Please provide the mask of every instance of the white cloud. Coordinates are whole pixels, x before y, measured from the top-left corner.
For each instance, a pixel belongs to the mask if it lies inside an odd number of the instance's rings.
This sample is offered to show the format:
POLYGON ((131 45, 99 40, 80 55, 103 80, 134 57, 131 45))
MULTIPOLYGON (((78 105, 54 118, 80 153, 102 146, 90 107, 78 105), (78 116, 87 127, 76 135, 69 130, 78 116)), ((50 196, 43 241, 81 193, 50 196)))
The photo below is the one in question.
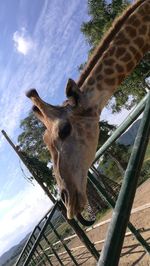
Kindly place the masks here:
POLYGON ((42 217, 50 208, 52 204, 49 199, 38 185, 35 185, 35 187, 29 186, 14 197, 10 199, 0 201, 1 216, 0 223, 0 255, 8 249, 17 242, 18 242, 21 237, 23 238, 28 232, 30 232, 37 223, 42 217))
POLYGON ((121 111, 118 113, 112 113, 109 109, 105 108, 104 108, 101 114, 100 119, 100 120, 104 120, 108 121, 108 123, 119 126, 128 116, 131 111, 130 109, 130 111, 123 108, 122 111, 121 111))
MULTIPOLYGON (((70 8, 67 2, 62 10, 64 4, 61 0, 59 5, 53 5, 50 1, 45 1, 31 38, 25 28, 22 28, 13 34, 13 38, 15 46, 18 52, 26 55, 32 50, 32 56, 22 57, 16 57, 15 54, 12 54, 6 67, 0 71, 0 75, 2 78, 1 82, 0 101, 0 110, 1 114, 0 121, 0 127, 6 130, 9 135, 13 138, 14 136, 15 129, 19 127, 19 120, 27 115, 31 107, 31 104, 25 96, 24 91, 31 87, 37 88, 41 96, 53 101, 57 99, 57 104, 59 104, 63 101, 62 97, 66 82, 66 79, 72 76, 74 71, 77 71, 77 66, 85 60, 85 55, 86 45, 80 32, 78 22, 74 19, 74 15, 80 2, 81 1, 73 2, 70 8), (61 16, 63 23, 59 18, 61 16)), ((0 149, 3 142, 0 136, 0 149)))
POLYGON ((17 31, 13 34, 13 38, 14 44, 15 47, 18 52, 24 54, 22 55, 26 55, 34 48, 34 44, 31 38, 28 34, 25 28, 22 28, 21 31, 17 31))

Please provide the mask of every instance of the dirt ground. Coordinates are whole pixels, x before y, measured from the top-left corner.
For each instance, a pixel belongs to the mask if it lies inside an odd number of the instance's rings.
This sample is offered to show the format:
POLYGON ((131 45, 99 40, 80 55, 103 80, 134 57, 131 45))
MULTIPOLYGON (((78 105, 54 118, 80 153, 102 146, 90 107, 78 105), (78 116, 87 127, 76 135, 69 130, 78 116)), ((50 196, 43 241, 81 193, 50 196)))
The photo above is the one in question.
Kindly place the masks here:
MULTIPOLYGON (((147 208, 131 214, 130 221, 139 231, 145 240, 150 244, 150 208, 149 203, 150 205, 150 180, 148 180, 140 186, 137 190, 132 210, 138 207, 145 206, 147 203, 147 208)), ((119 266, 132 266, 138 265, 145 266, 150 266, 150 257, 141 245, 137 241, 133 235, 127 230, 128 236, 125 237, 124 243, 119 263, 119 266)), ((69 249, 73 249, 76 247, 78 248, 72 252, 76 259, 79 265, 90 266, 96 266, 96 261, 91 255, 88 251, 83 245, 81 241, 76 237, 68 245, 69 249)), ((88 238, 94 243, 100 241, 103 243, 97 243, 95 246, 99 252, 101 251, 104 241, 109 223, 100 226, 88 232, 87 231, 88 238)), ((64 264, 69 266, 73 265, 70 260, 66 254, 61 257, 64 264)), ((109 211, 99 222, 105 221, 111 217, 113 211, 109 211)), ((53 262, 55 266, 58 263, 53 262)))

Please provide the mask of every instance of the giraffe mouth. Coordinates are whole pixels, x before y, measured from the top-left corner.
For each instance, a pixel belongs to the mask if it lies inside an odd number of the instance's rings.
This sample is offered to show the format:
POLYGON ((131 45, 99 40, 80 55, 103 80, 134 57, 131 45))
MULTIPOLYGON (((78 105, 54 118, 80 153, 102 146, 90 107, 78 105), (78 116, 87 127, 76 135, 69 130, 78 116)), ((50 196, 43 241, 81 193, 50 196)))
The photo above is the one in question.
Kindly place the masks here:
MULTIPOLYGON (((81 205, 80 201, 79 203, 80 196, 77 196, 79 194, 76 194, 75 201, 74 200, 75 204, 69 207, 71 208, 68 208, 68 206, 66 206, 67 210, 67 215, 68 219, 71 219, 75 217, 73 216, 76 216, 78 221, 84 226, 91 226, 95 223, 95 219, 93 220, 89 220, 85 219, 83 215, 82 216, 82 211, 83 211, 86 204, 86 202, 83 206, 83 200, 81 205)), ((63 201, 66 199, 68 200, 68 196, 66 192, 65 191, 62 197, 63 201)))
POLYGON ((76 191, 68 193, 64 188, 61 193, 61 198, 63 202, 66 207, 67 213, 67 217, 68 219, 72 219, 83 211, 87 201, 86 196, 83 196, 80 192, 76 191))
POLYGON ((86 198, 83 202, 83 196, 79 193, 75 193, 76 196, 72 198, 74 204, 70 205, 69 204, 69 198, 68 194, 64 189, 61 194, 62 201, 63 201, 66 207, 67 211, 67 217, 69 220, 74 218, 75 215, 77 219, 83 226, 91 226, 95 223, 95 219, 93 220, 89 220, 85 219, 83 215, 82 216, 82 211, 83 211, 87 201, 87 199, 86 198))

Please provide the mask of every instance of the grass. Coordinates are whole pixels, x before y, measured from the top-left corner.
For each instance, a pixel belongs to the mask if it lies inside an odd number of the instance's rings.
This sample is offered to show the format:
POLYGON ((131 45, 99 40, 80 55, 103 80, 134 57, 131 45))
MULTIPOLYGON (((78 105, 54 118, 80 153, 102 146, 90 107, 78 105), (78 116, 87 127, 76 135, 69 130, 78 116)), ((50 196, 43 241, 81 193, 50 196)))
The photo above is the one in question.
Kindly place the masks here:
MULTIPOLYGON (((56 223, 54 226, 56 230, 57 230, 57 232, 62 239, 63 239, 68 236, 72 235, 73 231, 73 229, 65 222, 60 221, 62 222, 57 224, 59 225, 57 226, 56 224, 58 223, 56 223), (56 228, 55 226, 56 225, 56 228)), ((53 244, 59 241, 59 240, 55 234, 49 226, 48 227, 45 233, 45 234, 47 238, 50 242, 52 244, 53 244)), ((45 249, 49 247, 49 246, 43 237, 41 241, 40 242, 40 243, 43 247, 45 249)), ((58 244, 56 244, 58 245, 54 247, 58 250, 61 248, 62 248, 62 244, 60 243, 58 244)))
POLYGON ((96 218, 96 222, 97 222, 105 216, 111 209, 109 206, 108 208, 101 210, 98 214, 97 212, 96 218))

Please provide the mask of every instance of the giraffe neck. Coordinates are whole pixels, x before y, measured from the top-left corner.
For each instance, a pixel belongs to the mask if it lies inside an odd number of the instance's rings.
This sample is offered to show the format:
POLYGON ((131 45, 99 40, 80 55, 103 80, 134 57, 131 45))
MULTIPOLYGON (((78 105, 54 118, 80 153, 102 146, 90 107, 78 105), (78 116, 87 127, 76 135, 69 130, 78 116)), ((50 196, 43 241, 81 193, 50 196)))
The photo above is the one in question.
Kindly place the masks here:
POLYGON ((142 58, 146 52, 150 51, 150 0, 146 0, 144 1, 139 1, 139 5, 136 4, 136 7, 130 15, 124 22, 121 28, 110 43, 108 47, 97 62, 95 66, 88 77, 85 81, 80 89, 83 93, 83 103, 90 107, 98 105, 101 110, 105 105, 108 100, 114 92, 124 79, 126 77, 130 74, 138 63, 142 58))

